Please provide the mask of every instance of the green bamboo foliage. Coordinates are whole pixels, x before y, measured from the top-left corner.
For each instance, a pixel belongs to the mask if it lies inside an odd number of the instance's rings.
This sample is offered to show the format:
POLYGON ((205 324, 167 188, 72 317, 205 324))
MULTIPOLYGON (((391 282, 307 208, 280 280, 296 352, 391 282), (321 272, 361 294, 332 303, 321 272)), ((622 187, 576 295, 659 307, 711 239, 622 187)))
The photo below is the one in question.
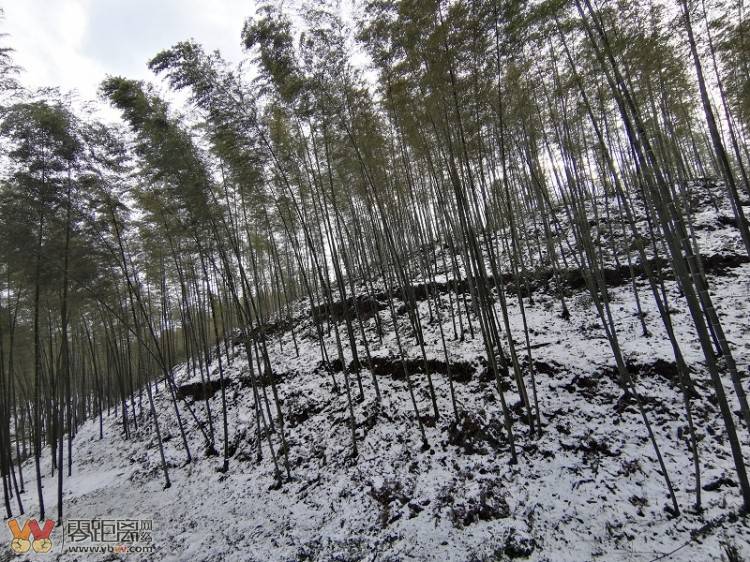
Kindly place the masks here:
POLYGON ((148 66, 171 89, 189 94, 190 110, 181 115, 152 84, 111 76, 101 84, 102 99, 121 112, 124 126, 108 126, 72 109, 68 99, 56 91, 21 92, 9 48, 0 46, 0 135, 5 155, 0 190, 0 467, 7 516, 24 510, 20 493, 35 486, 44 518, 40 458, 50 454, 60 497, 73 470, 76 430, 85 419, 96 418, 103 439, 105 416, 115 416, 124 439, 152 427, 159 445, 165 487, 172 485, 155 396, 163 392, 176 416, 184 462, 220 455, 219 471, 229 472, 238 438, 225 388, 236 345, 243 351, 252 392, 255 458, 271 460, 278 485, 293 476, 284 405, 278 392, 272 333, 281 326, 291 334, 291 347, 278 340, 279 352, 297 354, 308 337, 319 356, 321 377, 346 404, 353 458, 360 452, 357 420, 365 404, 381 405, 384 395, 375 372, 373 348, 392 333, 406 383, 412 431, 423 447, 431 447, 425 427, 446 415, 460 423, 467 409, 456 398, 450 357, 463 341, 480 343, 496 391, 511 462, 524 462, 518 446, 548 431, 536 381, 533 309, 539 278, 561 318, 570 319, 570 277, 579 275, 610 349, 620 386, 639 411, 675 516, 681 510, 661 447, 666 437, 649 417, 643 393, 627 364, 606 271, 626 271, 642 338, 664 332, 677 367, 695 487, 695 508, 701 507, 701 471, 707 452, 699 447, 701 428, 694 414, 696 386, 674 318, 668 276, 679 284, 731 448, 742 501, 750 509, 750 488, 741 444, 750 426, 750 410, 735 354, 715 306, 695 225, 694 197, 730 206, 745 256, 750 250, 747 218, 750 37, 743 2, 690 0, 593 3, 588 0, 462 2, 373 0, 364 4, 351 25, 330 2, 311 2, 294 11, 263 3, 240 33, 252 73, 188 40, 156 54, 148 66), (220 387, 220 411, 208 398, 190 404, 181 398, 174 373, 181 365, 206 388, 220 387), (434 360, 445 361, 448 377, 433 377, 434 360), (593 222, 633 242, 624 248, 593 222), (310 319, 309 334, 300 327, 300 306, 310 319), (513 333, 512 311, 519 313, 523 333, 513 333), (425 333, 437 323, 439 341, 428 342, 425 333), (366 72, 351 54, 360 52, 369 60, 366 72), (23 473, 26 458, 35 460, 35 474, 23 473), (190 448, 191 434, 200 435, 201 449, 190 448), (438 396, 445 393, 451 406, 441 409, 438 396), (643 314, 652 301, 659 317, 643 314))

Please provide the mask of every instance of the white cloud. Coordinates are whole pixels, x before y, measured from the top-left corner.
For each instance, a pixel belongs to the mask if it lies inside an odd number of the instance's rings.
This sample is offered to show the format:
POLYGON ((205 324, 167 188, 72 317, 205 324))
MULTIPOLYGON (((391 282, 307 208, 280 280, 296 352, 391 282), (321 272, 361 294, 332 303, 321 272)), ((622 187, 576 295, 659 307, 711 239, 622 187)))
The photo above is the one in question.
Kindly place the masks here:
POLYGON ((15 0, 4 4, 5 19, 0 25, 0 30, 8 33, 5 43, 15 48, 15 62, 24 68, 21 81, 29 87, 57 86, 64 90, 77 90, 84 99, 96 98, 99 83, 108 74, 144 79, 154 79, 146 67, 146 62, 159 51, 191 36, 210 50, 218 49, 230 61, 237 62, 244 57, 239 41, 243 20, 254 12, 253 0, 15 0))

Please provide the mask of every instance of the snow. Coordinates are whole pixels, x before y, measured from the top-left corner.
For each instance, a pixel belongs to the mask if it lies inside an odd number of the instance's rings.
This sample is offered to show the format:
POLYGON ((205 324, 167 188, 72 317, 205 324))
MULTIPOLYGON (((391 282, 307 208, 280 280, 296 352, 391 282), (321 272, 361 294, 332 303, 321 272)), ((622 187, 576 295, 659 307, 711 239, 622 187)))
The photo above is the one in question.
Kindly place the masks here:
MULTIPOLYGON (((720 560, 727 544, 736 546, 743 557, 750 557, 750 520, 738 515, 741 503, 731 456, 689 315, 674 281, 666 281, 677 334, 700 395, 692 403, 701 440, 702 485, 729 479, 715 491, 703 491, 704 512, 693 513, 694 483, 681 394, 673 380, 644 368, 637 379, 683 513, 675 518, 665 510, 669 499, 640 415, 612 377, 613 358, 586 291, 568 297, 571 319, 562 320, 554 292, 535 291, 533 306, 525 299, 544 433, 534 439, 515 408, 518 463, 512 465, 495 384, 484 375, 484 350, 480 336, 453 341, 448 294, 441 295, 441 312, 452 362, 469 362, 475 371, 468 382, 454 382, 459 409, 468 415, 460 432, 455 426, 446 375, 432 373, 441 417, 434 421, 424 374, 411 375, 430 448, 424 451, 404 379, 384 375, 377 378, 384 398, 378 410, 370 372, 363 370, 364 402, 355 404, 359 456, 353 459, 346 392, 333 392, 331 377, 320 369, 319 347, 303 302, 298 305, 297 334, 300 356, 295 355, 290 333, 274 334, 267 342, 285 415, 291 477, 276 488, 273 467, 265 439, 262 460, 258 462, 253 392, 239 380, 248 375, 245 354, 238 345, 226 370, 231 444, 237 445, 227 474, 220 473, 221 457, 206 457, 204 439, 181 403, 194 461, 187 466, 172 404, 162 384, 155 398, 173 486, 165 491, 151 418, 145 408, 129 441, 123 438, 120 419, 105 417, 103 441, 99 439, 98 419, 86 422, 74 438, 74 476, 66 480, 65 511, 70 518, 153 518, 157 560, 291 561, 296 560, 409 560, 476 561, 514 558, 555 562, 588 560, 669 561, 720 560), (470 422, 480 429, 475 434, 466 430, 470 422)), ((642 279, 637 284, 651 337, 642 336, 629 281, 611 289, 610 298, 622 349, 629 363, 653 367, 658 359, 672 363, 671 350, 647 285, 642 279)), ((709 276, 714 300, 742 374, 749 371, 750 264, 743 263, 709 276)), ((702 254, 742 254, 737 231, 705 205, 695 214, 702 254)), ((388 329, 380 344, 371 318, 366 327, 373 357, 397 357, 398 350, 388 309, 379 312, 388 329)), ((517 296, 507 294, 511 328, 521 358, 526 355, 517 296)), ((437 323, 424 323, 428 358, 444 360, 437 323)), ((55 514, 56 480, 50 478, 49 453, 42 462, 47 513, 55 514)), ((399 331, 409 357, 419 359, 419 349, 410 333, 407 314, 398 317, 399 331)), ((31 461, 24 468, 28 488, 23 497, 29 515, 37 512, 31 461)), ((215 448, 221 452, 220 391, 210 400, 217 434, 215 448)), ((738 430, 746 458, 750 455, 750 432, 740 425, 738 430)), ((519 402, 514 381, 509 381, 506 397, 512 407, 519 402)), ((203 401, 191 404, 200 419, 207 417, 203 401)), ((177 371, 178 385, 192 382, 184 368, 177 371)), ((335 358, 334 332, 327 333, 326 343, 335 358)), ((426 300, 418 305, 423 319, 430 318, 426 300)), ((356 377, 351 375, 351 395, 358 396, 356 377)), ((75 560, 71 555, 61 555, 56 542, 59 560, 75 560)), ((352 357, 342 336, 347 363, 352 357)), ((279 454, 279 434, 272 437, 279 454)), ((214 360, 212 378, 219 378, 214 360)))

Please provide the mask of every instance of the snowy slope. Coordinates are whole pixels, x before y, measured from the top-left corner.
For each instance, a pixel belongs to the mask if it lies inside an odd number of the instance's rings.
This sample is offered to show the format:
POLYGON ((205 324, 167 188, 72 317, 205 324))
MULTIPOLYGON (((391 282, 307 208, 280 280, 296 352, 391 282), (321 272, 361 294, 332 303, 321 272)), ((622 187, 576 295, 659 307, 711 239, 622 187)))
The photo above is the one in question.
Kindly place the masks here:
MULTIPOLYGON (((248 372, 243 350, 239 345, 227 370, 230 436, 234 452, 228 475, 220 473, 221 457, 206 456, 204 440, 185 410, 194 462, 187 466, 171 402, 162 385, 156 399, 173 485, 163 491, 158 450, 145 400, 137 434, 124 441, 119 420, 106 417, 102 441, 96 420, 85 423, 74 440, 74 476, 66 481, 65 510, 72 518, 154 518, 155 560, 380 560, 502 560, 514 558, 554 562, 592 560, 720 560, 726 545, 735 545, 744 557, 750 557, 750 520, 737 516, 741 503, 730 453, 689 316, 674 281, 667 281, 677 332, 700 395, 693 401, 703 457, 704 512, 691 513, 694 485, 681 395, 674 379, 673 358, 645 280, 639 280, 641 298, 651 336, 643 337, 628 281, 612 289, 611 299, 622 347, 634 371, 684 513, 675 519, 664 507, 670 503, 640 415, 617 382, 611 353, 586 292, 578 290, 568 298, 571 320, 560 319, 557 300, 539 289, 527 310, 544 432, 539 439, 531 437, 521 415, 514 383, 509 382, 505 393, 515 413, 519 463, 511 464, 497 393, 487 373, 481 337, 449 343, 461 423, 454 421, 446 374, 433 372, 441 417, 433 419, 424 373, 412 375, 430 447, 423 451, 391 328, 380 344, 370 318, 368 336, 384 401, 377 409, 370 371, 361 372, 365 398, 355 406, 359 456, 353 459, 346 393, 333 391, 330 374, 323 372, 310 318, 301 302, 297 333, 301 353, 296 357, 290 332, 273 334, 268 345, 284 410, 292 478, 276 488, 271 458, 264 440, 262 460, 258 461, 252 392, 246 383, 248 372)), ((715 302, 742 372, 747 374, 750 357, 750 265, 738 259, 709 273, 715 302)), ((721 213, 704 206, 697 222, 703 255, 739 254, 738 234, 721 213)), ((429 358, 444 361, 437 322, 424 325, 429 358)), ((522 356, 523 324, 515 297, 509 295, 512 331, 522 356)), ((405 314, 397 317, 409 357, 421 357, 405 314)), ((217 450, 221 448, 220 391, 209 399, 217 433, 217 450)), ((47 512, 55 513, 55 480, 45 477, 47 512)), ((35 513, 35 492, 29 482, 24 499, 29 513, 35 513)), ((206 419, 205 403, 187 396, 199 418, 206 419)), ((750 456, 750 431, 739 428, 746 458, 750 456)), ((447 292, 441 296, 443 325, 449 325, 447 292)), ((176 373, 180 385, 194 383, 183 369, 176 373)), ((429 317, 427 301, 419 302, 423 320, 429 317)), ((380 316, 390 328, 390 314, 384 309, 380 316)), ((327 343, 334 350, 334 335, 329 333, 327 343)), ((49 476, 48 453, 42 469, 49 476)), ((335 373, 339 385, 343 385, 343 373, 335 373)), ((27 481, 34 465, 26 463, 27 481)), ((352 394, 359 394, 352 374, 352 394)), ((279 435, 272 436, 278 453, 279 435)))

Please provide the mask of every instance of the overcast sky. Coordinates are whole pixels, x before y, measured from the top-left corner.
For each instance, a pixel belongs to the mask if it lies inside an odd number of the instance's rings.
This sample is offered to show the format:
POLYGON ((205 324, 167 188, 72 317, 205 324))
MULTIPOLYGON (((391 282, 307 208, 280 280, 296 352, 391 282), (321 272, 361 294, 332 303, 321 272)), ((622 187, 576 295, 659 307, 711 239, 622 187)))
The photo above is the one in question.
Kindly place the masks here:
POLYGON ((24 69, 20 79, 27 87, 58 86, 65 90, 77 90, 83 98, 96 98, 99 83, 108 74, 141 79, 151 77, 145 62, 159 51, 183 39, 194 38, 208 50, 219 49, 227 60, 238 62, 243 58, 240 35, 244 20, 253 13, 254 0, 0 0, 0 4, 5 12, 5 19, 0 24, 0 30, 9 34, 3 43, 15 49, 14 61, 24 69))

